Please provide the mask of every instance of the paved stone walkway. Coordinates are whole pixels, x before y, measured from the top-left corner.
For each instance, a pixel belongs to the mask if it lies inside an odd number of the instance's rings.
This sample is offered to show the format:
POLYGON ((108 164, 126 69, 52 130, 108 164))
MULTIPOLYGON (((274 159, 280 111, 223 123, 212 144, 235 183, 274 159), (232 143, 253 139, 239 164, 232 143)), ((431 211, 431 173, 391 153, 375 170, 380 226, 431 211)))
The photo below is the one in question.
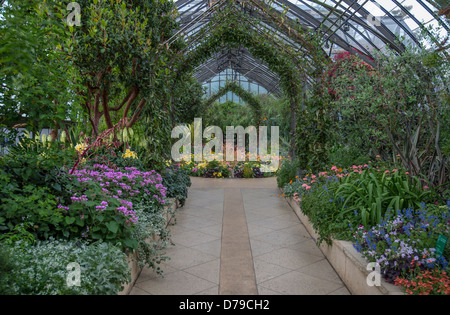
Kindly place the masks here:
POLYGON ((221 294, 232 295, 279 295, 350 294, 346 287, 312 239, 289 205, 280 195, 275 178, 253 179, 214 179, 192 178, 188 199, 184 207, 179 209, 176 214, 176 224, 169 227, 175 245, 167 249, 166 253, 171 259, 160 265, 164 272, 164 277, 159 276, 151 270, 143 269, 130 294, 135 295, 215 295, 221 294))

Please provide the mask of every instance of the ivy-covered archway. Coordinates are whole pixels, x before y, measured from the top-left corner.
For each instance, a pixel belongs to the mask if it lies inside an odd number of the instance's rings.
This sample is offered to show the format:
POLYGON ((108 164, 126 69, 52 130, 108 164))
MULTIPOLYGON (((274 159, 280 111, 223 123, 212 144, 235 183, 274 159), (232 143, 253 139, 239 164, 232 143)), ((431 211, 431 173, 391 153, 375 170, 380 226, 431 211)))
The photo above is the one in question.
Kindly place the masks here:
POLYGON ((220 49, 227 48, 245 47, 253 57, 265 63, 271 71, 279 76, 281 89, 290 98, 291 116, 291 155, 294 155, 296 122, 296 116, 304 97, 304 90, 308 77, 314 77, 317 70, 323 66, 327 59, 314 36, 291 22, 288 18, 268 9, 264 8, 264 4, 260 2, 260 6, 255 6, 255 1, 248 1, 238 4, 231 1, 219 7, 215 14, 211 16, 208 24, 187 39, 186 46, 173 59, 178 78, 182 78, 185 73, 193 72, 195 68, 213 56, 214 52, 220 49), (285 32, 293 33, 297 44, 297 49, 282 40, 285 32), (242 8, 252 8, 257 14, 250 15, 242 8), (262 17, 264 17, 264 23, 269 23, 272 28, 262 27, 262 17), (242 23, 243 19, 249 23, 242 23))

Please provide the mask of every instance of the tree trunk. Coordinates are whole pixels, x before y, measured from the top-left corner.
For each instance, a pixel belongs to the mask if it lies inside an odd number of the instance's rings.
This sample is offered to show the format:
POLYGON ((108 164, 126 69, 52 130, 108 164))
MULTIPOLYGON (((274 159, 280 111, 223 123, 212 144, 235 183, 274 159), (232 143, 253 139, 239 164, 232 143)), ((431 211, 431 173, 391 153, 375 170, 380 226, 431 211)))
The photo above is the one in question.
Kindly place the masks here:
POLYGON ((55 128, 51 130, 50 134, 51 136, 51 140, 52 142, 56 140, 57 139, 58 131, 60 127, 57 121, 54 121, 55 125, 55 128))

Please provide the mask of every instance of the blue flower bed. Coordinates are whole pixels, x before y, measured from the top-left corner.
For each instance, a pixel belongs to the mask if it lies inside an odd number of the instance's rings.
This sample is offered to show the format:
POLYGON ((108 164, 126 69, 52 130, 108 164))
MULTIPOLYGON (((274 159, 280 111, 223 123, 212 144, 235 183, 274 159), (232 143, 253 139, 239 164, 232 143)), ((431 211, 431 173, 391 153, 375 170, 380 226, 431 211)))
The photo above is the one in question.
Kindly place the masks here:
POLYGON ((378 263, 383 276, 387 282, 393 283, 397 277, 401 277, 407 275, 410 271, 413 261, 418 263, 422 270, 429 269, 447 269, 448 265, 449 255, 448 250, 441 254, 436 253, 435 246, 439 234, 448 236, 450 228, 450 202, 447 206, 423 205, 420 209, 409 208, 401 211, 396 211, 388 210, 382 223, 367 229, 361 225, 356 228, 353 241, 355 249, 363 255, 368 261, 378 263))

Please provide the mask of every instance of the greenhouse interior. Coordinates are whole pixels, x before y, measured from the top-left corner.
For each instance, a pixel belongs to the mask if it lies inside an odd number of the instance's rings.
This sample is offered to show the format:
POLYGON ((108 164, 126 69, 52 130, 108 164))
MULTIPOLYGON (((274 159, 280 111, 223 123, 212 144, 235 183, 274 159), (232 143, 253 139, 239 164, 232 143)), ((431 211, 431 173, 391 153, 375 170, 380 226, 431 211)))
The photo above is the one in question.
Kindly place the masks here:
POLYGON ((270 304, 274 296, 325 295, 450 295, 450 125, 450 2, 446 0, 201 0, 0 0, 0 295, 133 295, 184 296, 170 305, 176 310, 274 310, 281 304, 270 304), (217 300, 210 296, 237 296, 240 300, 217 300))

